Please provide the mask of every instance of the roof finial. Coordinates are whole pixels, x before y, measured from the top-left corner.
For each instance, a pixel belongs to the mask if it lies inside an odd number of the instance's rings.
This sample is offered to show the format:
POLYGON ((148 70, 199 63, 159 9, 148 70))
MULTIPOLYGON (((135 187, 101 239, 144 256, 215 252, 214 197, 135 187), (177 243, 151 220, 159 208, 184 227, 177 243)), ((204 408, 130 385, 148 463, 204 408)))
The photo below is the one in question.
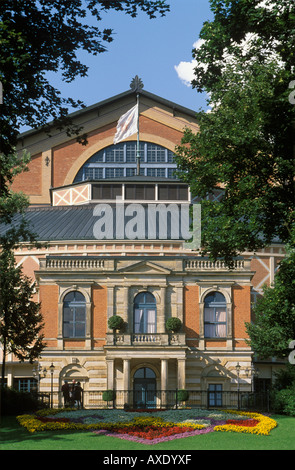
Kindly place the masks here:
POLYGON ((144 86, 142 80, 136 75, 132 80, 130 84, 130 88, 135 92, 140 92, 143 88, 144 86))

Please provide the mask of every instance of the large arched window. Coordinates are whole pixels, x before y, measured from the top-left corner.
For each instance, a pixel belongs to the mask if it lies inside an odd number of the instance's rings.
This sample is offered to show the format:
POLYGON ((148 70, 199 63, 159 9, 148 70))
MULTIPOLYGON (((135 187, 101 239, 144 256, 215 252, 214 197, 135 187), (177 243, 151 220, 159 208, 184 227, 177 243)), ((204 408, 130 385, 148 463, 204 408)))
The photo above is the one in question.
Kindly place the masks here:
POLYGON ((227 315, 226 300, 223 294, 219 292, 211 292, 205 297, 204 306, 204 329, 205 337, 210 338, 218 338, 227 336, 226 330, 227 320, 227 315))
MULTIPOLYGON (((136 175, 137 167, 137 162, 136 158, 137 150, 137 143, 134 141, 128 141, 109 146, 97 152, 88 159, 80 169, 75 178, 74 182, 90 180, 97 180, 115 178, 131 177, 136 175)), ((142 176, 163 178, 175 178, 175 171, 177 167, 174 161, 174 155, 172 151, 159 145, 148 142, 140 142, 140 173, 142 176)))
POLYGON ((63 303, 63 336, 66 338, 80 338, 85 337, 86 331, 86 302, 85 298, 83 294, 77 291, 70 291, 65 297, 63 303))
POLYGON ((156 333, 156 299, 151 293, 147 292, 141 292, 135 297, 134 302, 134 333, 156 333))

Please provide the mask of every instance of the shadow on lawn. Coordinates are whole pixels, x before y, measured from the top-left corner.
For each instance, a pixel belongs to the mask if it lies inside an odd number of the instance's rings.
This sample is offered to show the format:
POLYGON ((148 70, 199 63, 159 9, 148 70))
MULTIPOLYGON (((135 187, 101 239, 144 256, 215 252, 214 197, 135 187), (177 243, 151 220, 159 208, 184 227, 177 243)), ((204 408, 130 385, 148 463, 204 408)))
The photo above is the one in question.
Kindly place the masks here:
POLYGON ((27 441, 39 441, 47 439, 59 441, 63 438, 58 435, 60 434, 75 434, 75 431, 60 431, 56 435, 56 431, 52 431, 40 432, 31 433, 18 423, 16 417, 12 416, 6 417, 1 417, 0 430, 0 449, 1 447, 1 442, 6 444, 10 444, 22 442, 27 441))

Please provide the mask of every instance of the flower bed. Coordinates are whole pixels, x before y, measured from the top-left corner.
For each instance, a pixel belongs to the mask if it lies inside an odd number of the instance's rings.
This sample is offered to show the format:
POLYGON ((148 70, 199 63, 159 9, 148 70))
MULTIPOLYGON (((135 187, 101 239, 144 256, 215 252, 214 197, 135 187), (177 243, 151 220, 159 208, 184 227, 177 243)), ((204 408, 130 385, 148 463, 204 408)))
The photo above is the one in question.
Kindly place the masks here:
POLYGON ((187 437, 210 432, 241 432, 264 435, 268 435, 277 424, 275 420, 259 413, 239 412, 235 410, 212 411, 196 409, 174 410, 160 410, 155 413, 150 410, 145 411, 101 410, 76 410, 53 409, 40 411, 37 415, 23 415, 17 417, 19 423, 31 432, 51 430, 90 431, 94 432, 98 435, 104 435, 126 439, 148 444, 153 444, 173 439, 187 437))

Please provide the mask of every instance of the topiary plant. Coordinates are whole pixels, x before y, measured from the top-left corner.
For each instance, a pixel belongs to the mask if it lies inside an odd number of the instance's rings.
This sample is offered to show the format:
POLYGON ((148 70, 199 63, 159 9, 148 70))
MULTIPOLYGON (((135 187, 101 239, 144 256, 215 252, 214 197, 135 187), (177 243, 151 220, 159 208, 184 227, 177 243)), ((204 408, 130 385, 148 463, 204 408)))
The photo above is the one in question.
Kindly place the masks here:
POLYGON ((113 390, 107 390, 103 392, 103 396, 102 397, 104 401, 111 401, 115 400, 115 391, 113 390))
POLYGON ((123 328, 124 322, 123 318, 118 315, 114 315, 108 319, 108 326, 109 328, 114 330, 123 328))
POLYGON ((182 323, 180 319, 176 317, 170 317, 166 322, 166 329, 169 331, 176 332, 180 330, 182 325, 182 323))
POLYGON ((183 389, 179 389, 177 392, 177 400, 178 402, 183 401, 184 401, 188 400, 189 396, 189 392, 187 390, 183 389))

